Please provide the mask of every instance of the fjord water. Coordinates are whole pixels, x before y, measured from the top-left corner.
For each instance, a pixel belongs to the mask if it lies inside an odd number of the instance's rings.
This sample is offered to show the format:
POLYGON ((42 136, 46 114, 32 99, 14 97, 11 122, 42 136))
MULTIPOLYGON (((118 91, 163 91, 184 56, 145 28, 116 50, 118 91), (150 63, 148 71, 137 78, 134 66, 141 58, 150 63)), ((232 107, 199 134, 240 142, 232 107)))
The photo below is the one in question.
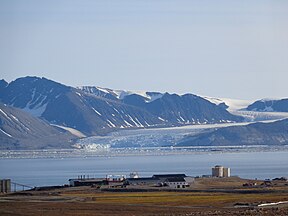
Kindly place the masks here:
POLYGON ((231 168, 231 174, 239 176, 243 178, 257 179, 263 179, 288 176, 288 151, 275 151, 273 152, 239 152, 233 153, 229 152, 223 153, 217 152, 213 152, 181 154, 153 155, 145 155, 129 156, 125 155, 115 156, 102 156, 55 158, 0 158, 0 178, 10 178, 14 182, 32 186, 61 185, 68 184, 68 179, 75 178, 80 175, 85 175, 91 177, 104 177, 108 174, 118 174, 129 175, 130 172, 137 171, 142 176, 152 176, 153 174, 168 173, 184 173, 191 176, 199 176, 207 174, 211 174, 211 167, 217 165, 222 165, 231 168))

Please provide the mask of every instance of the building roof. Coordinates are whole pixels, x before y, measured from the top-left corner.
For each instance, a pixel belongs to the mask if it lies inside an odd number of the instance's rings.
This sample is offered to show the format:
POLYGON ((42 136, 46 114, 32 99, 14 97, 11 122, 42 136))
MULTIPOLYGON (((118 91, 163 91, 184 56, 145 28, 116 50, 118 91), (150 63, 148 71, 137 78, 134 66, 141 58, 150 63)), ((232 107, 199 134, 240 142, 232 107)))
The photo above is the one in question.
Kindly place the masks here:
POLYGON ((172 178, 168 178, 164 181, 167 182, 186 182, 184 178, 182 177, 170 177, 172 178))
POLYGON ((188 177, 184 174, 160 174, 158 175, 153 175, 152 178, 157 178, 158 179, 163 178, 161 179, 166 178, 176 178, 183 177, 181 178, 188 177))
POLYGON ((69 181, 80 182, 99 182, 105 180, 104 178, 88 178, 90 179, 87 178, 85 179, 69 179, 69 181))
POLYGON ((216 165, 215 168, 220 168, 224 166, 218 165, 216 165))
POLYGON ((151 180, 155 180, 155 178, 149 177, 143 177, 141 178, 128 178, 125 180, 132 181, 142 181, 151 180))

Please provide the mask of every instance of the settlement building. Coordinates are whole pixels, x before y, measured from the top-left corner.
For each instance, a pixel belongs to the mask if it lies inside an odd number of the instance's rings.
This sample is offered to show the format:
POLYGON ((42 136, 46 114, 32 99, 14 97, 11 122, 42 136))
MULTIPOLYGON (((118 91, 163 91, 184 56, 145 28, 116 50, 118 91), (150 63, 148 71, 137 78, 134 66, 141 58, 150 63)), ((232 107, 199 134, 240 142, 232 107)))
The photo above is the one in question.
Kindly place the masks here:
POLYGON ((152 178, 158 179, 163 182, 168 178, 183 178, 188 177, 184 174, 156 174, 158 175, 153 175, 152 178))
POLYGON ((124 175, 106 175, 106 180, 109 182, 123 182, 126 178, 126 176, 124 175))
POLYGON ((0 193, 7 193, 11 192, 11 180, 9 179, 1 179, 0 182, 0 193))
POLYGON ((183 177, 178 177, 170 178, 172 177, 168 178, 167 178, 164 183, 169 187, 172 188, 176 189, 177 188, 184 188, 189 187, 188 181, 187 183, 183 177))
POLYGON ((133 173, 129 176, 132 178, 128 178, 127 179, 125 175, 107 175, 106 178, 87 178, 84 176, 80 176, 79 175, 77 179, 69 179, 69 184, 74 187, 77 186, 97 186, 108 185, 112 187, 124 186, 122 187, 124 187, 128 185, 135 185, 158 186, 167 186, 171 188, 185 188, 187 187, 194 182, 194 178, 192 177, 188 177, 184 174, 166 174, 154 175, 151 177, 139 177, 138 173, 133 173))
POLYGON ((73 187, 81 186, 85 186, 102 185, 106 185, 109 183, 105 180, 107 179, 101 178, 79 178, 75 179, 69 179, 69 185, 73 187))
POLYGON ((143 177, 145 178, 141 177, 143 178, 128 178, 125 180, 125 184, 128 185, 155 185, 159 184, 159 179, 150 177, 143 177))
POLYGON ((140 178, 127 178, 125 182, 126 184, 131 185, 165 185, 176 188, 183 188, 182 185, 189 185, 189 183, 184 179, 188 177, 184 174, 162 174, 158 175, 153 175, 152 177, 140 178), (181 187, 177 187, 177 185, 181 185, 181 187))
POLYGON ((216 165, 216 166, 212 168, 212 177, 230 177, 230 168, 226 168, 222 166, 218 165, 216 165))

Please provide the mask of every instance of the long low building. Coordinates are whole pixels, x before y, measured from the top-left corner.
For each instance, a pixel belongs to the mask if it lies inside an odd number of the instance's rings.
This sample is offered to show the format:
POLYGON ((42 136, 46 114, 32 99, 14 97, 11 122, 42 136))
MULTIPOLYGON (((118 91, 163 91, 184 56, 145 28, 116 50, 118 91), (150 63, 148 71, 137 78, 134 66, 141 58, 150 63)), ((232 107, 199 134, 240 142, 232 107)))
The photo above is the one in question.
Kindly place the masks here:
POLYGON ((152 185, 157 186, 155 185, 162 186, 168 186, 172 188, 184 188, 189 186, 194 180, 194 178, 190 177, 188 177, 184 174, 160 174, 158 175, 153 175, 152 177, 138 178, 128 178, 125 180, 125 184, 132 185, 152 185))
POLYGON ((158 179, 151 177, 145 177, 141 178, 128 178, 125 180, 125 184, 132 185, 156 185, 160 182, 159 179, 158 179))
POLYGON ((106 179, 104 178, 79 178, 77 179, 69 179, 69 185, 73 187, 81 186, 85 186, 102 185, 107 185, 108 183, 106 179))
POLYGON ((164 180, 168 178, 183 178, 187 177, 186 174, 155 174, 157 175, 153 175, 152 178, 161 179, 159 180, 164 180))

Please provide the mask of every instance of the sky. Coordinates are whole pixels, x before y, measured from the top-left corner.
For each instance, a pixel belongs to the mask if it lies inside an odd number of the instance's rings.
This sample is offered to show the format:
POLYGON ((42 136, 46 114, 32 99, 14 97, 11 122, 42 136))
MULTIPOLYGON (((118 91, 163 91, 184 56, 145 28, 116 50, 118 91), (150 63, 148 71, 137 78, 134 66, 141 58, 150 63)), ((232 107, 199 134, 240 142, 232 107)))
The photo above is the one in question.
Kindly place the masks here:
POLYGON ((141 90, 177 93, 191 93, 206 96, 245 99, 278 98, 288 97, 288 0, 142 0, 0 0, 0 77, 9 82, 23 76, 34 76, 45 77, 72 86, 90 85, 127 90, 141 90))

